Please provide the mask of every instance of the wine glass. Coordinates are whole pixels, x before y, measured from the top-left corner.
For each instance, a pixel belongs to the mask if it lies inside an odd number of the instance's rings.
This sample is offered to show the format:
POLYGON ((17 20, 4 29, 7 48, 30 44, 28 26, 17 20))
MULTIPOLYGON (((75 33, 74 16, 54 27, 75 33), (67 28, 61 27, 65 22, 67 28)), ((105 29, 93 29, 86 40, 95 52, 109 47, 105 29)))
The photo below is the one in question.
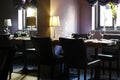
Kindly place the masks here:
POLYGON ((104 35, 104 31, 100 31, 100 34, 103 40, 104 35))
POLYGON ((91 33, 90 31, 87 35, 88 39, 92 38, 91 37, 91 33))
POLYGON ((92 30, 91 33, 91 37, 93 40, 93 37, 95 33, 96 32, 92 30))

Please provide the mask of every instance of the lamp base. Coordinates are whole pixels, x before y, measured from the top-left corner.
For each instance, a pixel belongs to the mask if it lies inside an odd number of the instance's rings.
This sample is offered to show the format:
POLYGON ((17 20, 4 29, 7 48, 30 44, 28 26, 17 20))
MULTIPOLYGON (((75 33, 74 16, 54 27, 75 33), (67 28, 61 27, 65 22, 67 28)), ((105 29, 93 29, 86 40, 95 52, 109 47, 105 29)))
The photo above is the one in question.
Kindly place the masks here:
POLYGON ((9 28, 5 28, 4 30, 4 34, 10 34, 10 32, 9 28))

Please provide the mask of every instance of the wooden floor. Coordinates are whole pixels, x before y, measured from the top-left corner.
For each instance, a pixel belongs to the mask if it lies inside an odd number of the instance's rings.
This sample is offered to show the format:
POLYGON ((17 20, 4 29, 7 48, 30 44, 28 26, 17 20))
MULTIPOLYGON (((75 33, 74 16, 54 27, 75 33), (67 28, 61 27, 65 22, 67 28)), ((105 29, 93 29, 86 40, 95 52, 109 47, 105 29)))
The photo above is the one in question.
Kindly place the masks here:
MULTIPOLYGON (((30 66, 28 67, 29 71, 28 74, 22 74, 21 71, 23 67, 24 66, 19 65, 15 65, 14 67, 14 71, 13 71, 11 80, 37 80, 37 70, 36 72, 37 68, 34 66, 30 66)), ((49 76, 50 78, 49 73, 50 73, 49 68, 44 66, 44 69, 42 69, 41 74, 42 72, 41 76, 42 76, 40 80, 50 80, 49 76)), ((70 72, 71 76, 70 74, 71 77, 70 80, 77 80, 76 70, 74 70, 70 72)), ((116 71, 111 72, 113 73, 112 76, 112 80, 120 80, 120 76, 118 79, 115 72, 116 71)), ((105 80, 108 80, 108 72, 106 71, 105 75, 101 75, 101 78, 105 80)), ((59 78, 56 72, 55 80, 66 80, 64 79, 60 79, 60 76, 59 78)), ((84 76, 82 71, 80 75, 80 80, 84 80, 83 76, 84 76)), ((87 72, 87 80, 89 80, 90 77, 89 70, 87 72)))

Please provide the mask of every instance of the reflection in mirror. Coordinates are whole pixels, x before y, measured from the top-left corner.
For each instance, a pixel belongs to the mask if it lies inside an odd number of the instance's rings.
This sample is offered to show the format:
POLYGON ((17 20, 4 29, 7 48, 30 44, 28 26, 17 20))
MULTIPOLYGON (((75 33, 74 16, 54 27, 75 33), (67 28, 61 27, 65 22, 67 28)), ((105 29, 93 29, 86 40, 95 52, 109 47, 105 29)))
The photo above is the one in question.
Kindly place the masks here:
POLYGON ((37 8, 35 7, 29 6, 31 7, 26 8, 26 29, 29 30, 36 30, 37 26, 36 28, 37 24, 37 8))
POLYGON ((37 8, 34 6, 27 6, 24 10, 24 8, 19 9, 18 12, 18 30, 32 30, 30 29, 34 30, 37 30, 37 8), (29 23, 28 24, 28 22, 29 22, 29 23), (33 26, 33 24, 34 24, 34 25, 33 26), (32 27, 32 28, 31 29, 31 27, 32 27))

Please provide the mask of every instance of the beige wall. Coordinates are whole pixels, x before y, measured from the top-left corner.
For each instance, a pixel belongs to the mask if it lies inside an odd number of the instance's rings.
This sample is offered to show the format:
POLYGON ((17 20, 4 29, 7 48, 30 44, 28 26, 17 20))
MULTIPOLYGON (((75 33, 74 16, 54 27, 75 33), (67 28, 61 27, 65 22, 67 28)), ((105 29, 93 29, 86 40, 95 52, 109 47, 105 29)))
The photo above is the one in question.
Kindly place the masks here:
POLYGON ((60 21, 61 25, 58 27, 56 27, 56 31, 55 33, 57 37, 62 36, 68 36, 72 34, 73 33, 86 33, 91 30, 91 5, 86 1, 88 0, 43 0, 45 1, 41 0, 38 0, 38 5, 37 3, 38 11, 38 35, 41 36, 50 36, 51 32, 50 34, 49 19, 50 15, 54 16, 58 16, 60 17, 60 21))

